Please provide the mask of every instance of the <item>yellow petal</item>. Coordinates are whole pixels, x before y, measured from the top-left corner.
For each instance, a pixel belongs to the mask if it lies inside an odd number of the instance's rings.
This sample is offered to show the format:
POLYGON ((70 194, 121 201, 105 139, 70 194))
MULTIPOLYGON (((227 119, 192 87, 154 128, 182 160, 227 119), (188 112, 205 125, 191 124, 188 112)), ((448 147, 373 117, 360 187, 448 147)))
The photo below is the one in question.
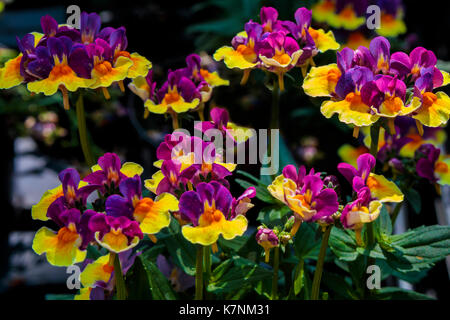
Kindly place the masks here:
POLYGON ((129 78, 144 77, 148 74, 148 70, 152 68, 152 64, 149 60, 142 56, 137 53, 133 53, 129 56, 132 61, 132 66, 128 69, 128 73, 127 77, 129 78))
MULTIPOLYGON (((133 61, 131 59, 124 56, 119 56, 116 61, 114 65, 108 72, 103 72, 104 68, 100 68, 100 65, 97 65, 92 69, 91 76, 94 81, 89 88, 94 89, 101 87, 108 87, 112 85, 112 83, 123 80, 127 77, 128 71, 131 67, 133 65, 133 61)), ((109 63, 108 61, 103 63, 109 63)))
POLYGON ((92 288, 88 287, 83 287, 85 288, 81 288, 79 294, 78 294, 74 296, 74 300, 90 300, 90 295, 92 288))
POLYGON ((371 196, 376 199, 377 199, 381 202, 401 202, 404 198, 403 194, 395 183, 386 179, 384 176, 375 174, 371 173, 367 180, 367 185, 371 192, 371 196))
POLYGON ((86 255, 86 251, 80 251, 78 248, 81 243, 81 238, 78 234, 68 231, 65 237, 59 237, 61 230, 57 233, 54 232, 46 227, 43 227, 38 230, 34 238, 32 247, 35 252, 40 255, 46 252, 46 257, 49 263, 56 266, 69 266, 75 263, 83 261, 86 255))
POLYGON ((336 50, 340 48, 340 44, 336 41, 333 33, 331 30, 326 33, 323 29, 314 29, 310 27, 309 32, 315 43, 316 47, 320 52, 324 52, 328 50, 336 50))
POLYGON ((312 67, 311 69, 305 78, 302 86, 306 94, 313 97, 330 97, 332 93, 334 93, 336 85, 341 75, 341 73, 339 69, 335 63, 327 65, 318 67, 312 67))
POLYGON ((143 168, 141 165, 131 162, 125 162, 120 170, 121 172, 122 173, 128 177, 135 177, 133 176, 138 175, 140 176, 143 172, 143 168))
POLYGON ((378 201, 371 201, 369 205, 369 213, 362 210, 354 211, 349 211, 346 218, 347 222, 351 229, 361 229, 363 226, 363 224, 371 222, 377 219, 380 213, 382 207, 382 203, 378 201))
POLYGON ((100 245, 113 252, 118 253, 128 250, 136 246, 139 242, 139 237, 135 236, 131 243, 128 245, 128 240, 126 236, 121 233, 116 235, 111 232, 105 234, 102 240, 99 239, 99 232, 95 232, 95 239, 100 245))
POLYGON ((321 110, 322 114, 327 118, 331 118, 336 112, 339 116, 339 120, 347 124, 352 124, 359 127, 371 125, 379 119, 379 116, 370 114, 370 108, 366 105, 362 103, 351 103, 345 99, 337 102, 331 101, 326 101, 322 103, 321 110))
POLYGON ((144 184, 145 188, 146 188, 153 193, 157 194, 156 193, 157 188, 162 179, 164 179, 164 176, 161 170, 158 171, 152 175, 152 179, 148 179, 144 181, 144 184))
POLYGON ((220 48, 214 53, 213 58, 217 61, 223 60, 227 67, 231 69, 232 68, 247 69, 255 67, 258 64, 253 61, 256 61, 256 54, 244 56, 233 48, 229 46, 225 46, 220 48))
POLYGON ((273 181, 267 188, 273 197, 279 200, 284 203, 285 203, 284 192, 283 183, 285 178, 282 174, 278 176, 273 180, 273 181))
POLYGON ((138 96, 144 101, 146 101, 149 97, 149 91, 150 89, 146 80, 144 76, 139 76, 134 78, 133 78, 132 82, 128 84, 129 89, 138 96))
POLYGON ((0 89, 7 89, 18 85, 22 83, 24 79, 23 78, 20 73, 20 64, 22 57, 22 53, 20 55, 6 62, 3 68, 0 68, 0 89))
POLYGON ((218 239, 221 233, 226 240, 231 240, 237 236, 241 236, 247 228, 248 222, 246 218, 242 215, 238 215, 235 219, 229 221, 223 218, 220 222, 216 222, 209 225, 193 227, 194 226, 182 226, 182 233, 185 238, 192 243, 196 244, 200 244, 205 246, 214 244, 218 239))
POLYGON ((416 110, 417 114, 412 115, 413 118, 418 120, 424 125, 430 127, 438 127, 442 125, 446 124, 449 119, 450 111, 450 99, 445 92, 436 92, 437 100, 430 106, 426 106, 422 105, 419 109, 416 110))
POLYGON ((106 283, 108 282, 111 276, 114 267, 110 265, 110 254, 109 254, 100 257, 92 263, 88 264, 80 275, 81 284, 85 287, 93 287, 97 281, 102 281, 106 283))
POLYGON ((34 220, 40 220, 44 221, 48 220, 47 213, 49 207, 55 200, 61 196, 63 196, 63 190, 61 185, 53 189, 47 190, 43 195, 38 203, 32 207, 31 213, 34 220))
POLYGON ((147 206, 143 207, 138 204, 135 210, 134 217, 135 215, 136 220, 140 222, 140 227, 143 233, 148 234, 153 234, 157 233, 162 229, 169 226, 170 222, 170 212, 177 211, 179 210, 178 205, 178 201, 176 197, 171 194, 167 193, 163 193, 156 198, 154 202, 150 200, 145 202, 147 206))

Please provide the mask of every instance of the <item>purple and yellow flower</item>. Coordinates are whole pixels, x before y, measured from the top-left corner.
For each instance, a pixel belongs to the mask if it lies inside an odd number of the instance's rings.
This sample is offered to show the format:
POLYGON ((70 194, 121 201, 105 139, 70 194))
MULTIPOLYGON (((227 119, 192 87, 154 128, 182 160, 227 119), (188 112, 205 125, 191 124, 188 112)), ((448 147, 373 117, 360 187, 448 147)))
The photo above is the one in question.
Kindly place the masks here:
POLYGON ((239 34, 232 39, 232 46, 224 46, 220 48, 214 53, 213 58, 217 61, 223 60, 226 66, 231 69, 236 68, 244 70, 244 75, 241 83, 244 84, 247 80, 251 69, 259 65, 258 52, 258 48, 255 46, 258 44, 263 33, 263 27, 257 23, 249 21, 245 25, 245 32, 239 34))
POLYGON ((95 235, 95 239, 101 246, 106 248, 111 252, 119 253, 135 247, 143 238, 143 234, 139 226, 138 222, 131 219, 125 216, 119 216, 117 217, 110 214, 97 213, 96 215, 92 216, 89 222, 89 228, 95 235))
POLYGON ((277 32, 273 32, 260 41, 259 50, 259 58, 261 61, 264 68, 278 75, 280 90, 284 90, 284 74, 295 66, 296 66, 299 59, 303 52, 296 41, 292 38, 288 36, 282 30, 277 32))
MULTIPOLYGON (((115 255, 110 253, 109 253, 91 262, 86 265, 80 275, 80 280, 83 287, 80 291, 80 294, 76 295, 74 299, 77 300, 105 300, 113 296, 115 283, 114 270, 114 261, 115 255)), ((133 254, 131 249, 118 254, 119 259, 123 275, 125 275, 134 263, 135 258, 141 253, 133 254)))
POLYGON ((43 227, 37 231, 33 241, 32 249, 39 255, 45 253, 49 263, 56 266, 69 266, 75 263, 83 261, 86 256, 86 247, 93 239, 93 235, 87 227, 89 219, 97 213, 92 210, 87 210, 82 214, 79 209, 73 208, 62 211, 56 216, 51 218, 60 228, 57 233, 46 227, 43 227))
POLYGON ((362 87, 368 82, 373 80, 373 72, 366 67, 355 66, 344 73, 339 79, 335 87, 336 101, 330 100, 323 103, 321 107, 321 113, 327 118, 331 118, 336 112, 339 116, 340 121, 348 124, 352 124, 357 127, 368 126, 376 122, 379 118, 363 100, 361 94, 362 87))
POLYGON ((192 243, 206 246, 211 245, 215 245, 221 234, 225 240, 229 240, 242 235, 246 231, 248 223, 247 219, 242 215, 231 218, 232 201, 233 197, 228 189, 217 182, 214 181, 210 183, 199 183, 196 188, 196 191, 187 191, 181 196, 179 205, 182 218, 191 222, 192 226, 188 225, 182 226, 182 233, 185 238, 192 243))
POLYGON ((418 107, 410 116, 415 119, 420 134, 423 135, 423 129, 422 125, 429 127, 438 127, 447 123, 450 116, 450 99, 446 93, 442 91, 435 93, 431 92, 434 87, 435 79, 433 72, 427 72, 418 78, 415 82, 415 92, 412 104, 416 104, 418 107))
POLYGON ((170 224, 170 211, 178 211, 178 200, 172 194, 166 193, 160 193, 154 200, 147 197, 142 197, 142 189, 140 177, 137 175, 131 178, 127 178, 120 183, 119 188, 122 195, 112 195, 107 198, 105 208, 107 215, 114 217, 125 217, 129 219, 133 219, 139 223, 140 232, 149 235, 150 239, 156 242, 154 235, 162 229, 170 224))
POLYGON ((419 147, 415 154, 416 158, 418 158, 417 162, 416 167, 417 174, 421 177, 429 180, 433 184, 437 183, 441 185, 450 185, 450 157, 446 156, 440 155, 441 150, 437 148, 430 144, 424 144, 419 147))
POLYGON ((208 135, 208 130, 215 129, 221 132, 225 137, 229 137, 233 141, 238 144, 246 141, 252 137, 252 131, 248 128, 242 127, 230 122, 229 115, 228 111, 224 108, 214 107, 210 112, 211 121, 204 121, 199 123, 194 126, 194 128, 199 130, 209 137, 213 136, 216 132, 212 130, 212 134, 208 135))
POLYGON ((312 168, 307 176, 305 166, 300 167, 297 174, 297 169, 292 165, 288 165, 283 169, 282 174, 275 178, 271 185, 267 187, 272 196, 284 203, 294 212, 295 220, 294 224, 291 230, 291 235, 294 236, 298 230, 302 221, 320 221, 325 223, 330 222, 331 217, 338 209, 339 204, 336 192, 330 188, 326 188, 323 181, 320 177, 320 173, 315 173, 312 168))
POLYGON ((356 168, 349 164, 345 163, 340 163, 337 167, 339 171, 353 187, 356 192, 365 187, 369 187, 372 198, 381 202, 399 202, 403 201, 404 195, 396 185, 394 182, 390 181, 383 176, 375 174, 371 172, 376 163, 376 159, 371 154, 367 153, 358 157, 357 162, 357 168, 356 168))
POLYGON ((278 237, 272 229, 262 227, 258 229, 258 231, 256 235, 256 240, 258 244, 264 248, 265 256, 265 262, 268 263, 270 258, 270 249, 274 248, 279 246, 280 242, 278 237))
POLYGON ((368 5, 366 0, 335 0, 335 13, 329 15, 326 21, 329 25, 335 28, 342 28, 348 30, 354 30, 358 28, 365 23, 365 18, 364 14, 368 5))
POLYGON ((343 226, 347 229, 351 229, 355 230, 355 233, 357 244, 361 246, 363 242, 361 236, 361 232, 364 224, 369 223, 377 219, 380 213, 382 206, 382 202, 372 199, 371 192, 368 187, 362 187, 357 193, 357 199, 354 201, 346 205, 343 210, 340 218, 343 226))
POLYGON ((376 28, 375 32, 382 36, 389 37, 393 37, 397 36, 406 32, 406 26, 403 20, 403 9, 401 0, 379 0, 375 2, 381 11, 380 24, 380 28, 376 28))
POLYGON ((127 178, 142 174, 143 168, 138 164, 131 162, 127 162, 121 165, 120 159, 115 153, 106 153, 98 159, 98 163, 91 168, 92 172, 82 180, 90 184, 103 186, 101 189, 104 194, 107 190, 112 191, 120 185, 121 181, 127 178))
POLYGON ((147 99, 144 104, 147 109, 151 112, 160 114, 167 113, 180 113, 188 111, 197 107, 200 103, 201 95, 198 91, 194 83, 190 79, 183 75, 183 70, 177 70, 173 72, 169 72, 168 79, 164 84, 157 92, 154 96, 154 99, 147 99))

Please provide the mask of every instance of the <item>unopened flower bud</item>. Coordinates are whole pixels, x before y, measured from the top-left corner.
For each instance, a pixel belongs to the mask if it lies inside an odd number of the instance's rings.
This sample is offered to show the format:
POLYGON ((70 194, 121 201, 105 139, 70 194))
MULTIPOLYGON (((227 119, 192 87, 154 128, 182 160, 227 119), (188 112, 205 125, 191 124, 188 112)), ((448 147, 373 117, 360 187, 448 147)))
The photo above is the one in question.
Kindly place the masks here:
POLYGON ((268 263, 270 254, 270 249, 278 246, 280 241, 278 237, 273 230, 266 228, 262 228, 257 231, 256 237, 257 243, 263 247, 265 252, 265 262, 268 263))

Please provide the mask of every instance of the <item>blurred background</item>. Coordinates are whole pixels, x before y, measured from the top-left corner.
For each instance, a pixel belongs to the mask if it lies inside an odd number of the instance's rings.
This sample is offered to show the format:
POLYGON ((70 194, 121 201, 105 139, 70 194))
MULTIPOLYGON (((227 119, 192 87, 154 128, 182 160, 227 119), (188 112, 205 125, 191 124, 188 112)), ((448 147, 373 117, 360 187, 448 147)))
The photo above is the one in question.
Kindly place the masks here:
MULTIPOLYGON (((217 48, 229 44, 233 36, 243 29, 244 23, 251 19, 257 20, 261 6, 274 6, 279 10, 281 20, 293 19, 294 11, 303 5, 309 8, 317 1, 212 0, 175 2, 169 1, 40 1, 34 2, 0 1, 0 62, 0 67, 7 60, 17 55, 16 35, 20 38, 30 31, 40 31, 40 17, 49 13, 60 23, 66 23, 66 7, 76 3, 83 11, 100 13, 104 26, 126 26, 129 51, 138 52, 152 61, 155 80, 162 82, 168 70, 183 67, 188 54, 197 52, 211 69, 218 69, 223 78, 230 80, 231 86, 216 88, 208 106, 226 106, 234 123, 254 128, 268 128, 272 94, 265 86, 263 72, 253 72, 247 86, 239 86, 241 72, 226 69, 223 64, 214 62, 211 56, 217 48)), ((52 294, 70 293, 65 284, 67 277, 65 268, 51 267, 43 257, 38 256, 30 249, 34 233, 43 223, 31 219, 30 209, 46 190, 59 184, 57 173, 68 166, 83 170, 83 156, 78 141, 75 110, 65 111, 62 107, 62 98, 59 94, 49 97, 41 95, 31 96, 23 86, 11 89, 0 91, 0 162, 2 218, 0 225, 0 295, 9 297, 34 298, 44 299, 52 294)), ((97 158, 105 152, 117 152, 122 160, 137 162, 145 168, 143 178, 149 178, 154 171, 155 151, 165 134, 171 132, 171 121, 159 115, 152 115, 144 120, 143 102, 128 90, 123 92, 111 90, 112 99, 106 102, 102 95, 88 94, 85 106, 88 117, 88 127, 97 158)), ((359 145, 352 137, 352 130, 334 118, 327 120, 319 113, 319 102, 305 96, 301 88, 301 75, 294 75, 295 81, 287 81, 287 92, 281 97, 281 134, 295 162, 337 175, 336 165, 341 161, 337 150, 344 144, 359 145)), ((436 52, 441 69, 449 71, 450 55, 447 34, 450 30, 448 11, 438 5, 426 5, 422 2, 407 1, 403 9, 407 32, 392 39, 393 49, 409 51, 419 45, 436 52)), ((419 190, 422 202, 420 215, 408 207, 404 210, 396 228, 397 232, 422 225, 449 224, 449 190, 445 188, 441 199, 425 182, 419 190)), ((422 274, 410 282, 402 282, 398 285, 442 299, 448 298, 449 273, 448 260, 439 263, 427 274, 422 274)), ((353 31, 333 29, 339 43, 347 43, 353 31)), ((336 58, 333 51, 317 56, 316 65, 330 63, 336 58)), ((258 176, 260 168, 256 165, 245 165, 238 168, 258 176)), ((355 31, 366 38, 375 37, 374 33, 363 27, 355 31)), ((248 215, 255 227, 259 203, 248 215)), ((326 23, 313 22, 313 26, 331 29, 326 23)), ((238 184, 232 184, 237 195, 242 189, 238 184)), ((186 125, 191 120, 187 118, 182 120, 186 125)), ((448 150, 448 141, 444 147, 448 150)), ((448 87, 443 90, 449 93, 448 87)))

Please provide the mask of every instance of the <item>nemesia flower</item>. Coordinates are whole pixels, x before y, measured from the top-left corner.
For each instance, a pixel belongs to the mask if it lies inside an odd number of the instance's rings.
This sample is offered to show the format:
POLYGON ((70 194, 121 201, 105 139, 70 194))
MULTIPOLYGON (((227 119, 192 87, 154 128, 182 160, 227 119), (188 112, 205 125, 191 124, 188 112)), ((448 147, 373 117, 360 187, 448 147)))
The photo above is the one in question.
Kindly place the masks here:
POLYGON ((101 157, 99 158, 98 163, 91 168, 93 172, 84 178, 83 181, 93 184, 102 186, 101 190, 106 193, 108 189, 113 194, 114 189, 118 187, 121 181, 122 181, 128 177, 133 177, 136 175, 141 175, 144 169, 138 164, 131 162, 127 162, 121 165, 120 159, 115 153, 106 153, 101 157))
POLYGON ((259 228, 257 233, 256 236, 257 243, 263 247, 265 252, 265 262, 268 263, 270 258, 270 249, 279 246, 280 242, 278 237, 272 229, 264 228, 259 228))
POLYGON ((199 105, 201 96, 195 85, 191 80, 184 76, 182 70, 178 70, 173 72, 169 72, 168 79, 164 84, 157 92, 154 96, 154 100, 150 99, 147 99, 144 104, 147 109, 151 112, 161 114, 169 112, 174 113, 181 113, 195 108, 199 105))
POLYGON ((95 238, 98 243, 109 250, 109 251, 117 253, 125 251, 134 247, 143 239, 143 234, 139 226, 138 222, 131 219, 125 216, 119 216, 117 217, 110 214, 97 213, 96 215, 92 216, 89 222, 89 229, 95 234, 95 238))
POLYGON ((183 219, 191 222, 192 226, 186 225, 182 227, 182 233, 185 238, 192 243, 197 243, 206 246, 215 244, 221 234, 227 241, 243 234, 247 228, 248 223, 246 218, 242 215, 238 215, 232 219, 230 217, 232 205, 232 197, 230 192, 226 187, 214 181, 210 183, 199 183, 196 188, 196 191, 188 191, 182 194, 179 205, 181 215, 183 219))
POLYGON ((203 121, 195 125, 194 128, 201 131, 208 136, 208 130, 213 129, 219 130, 224 136, 229 137, 236 143, 244 142, 249 139, 252 135, 252 131, 247 128, 239 126, 229 121, 229 116, 228 111, 224 108, 214 107, 210 112, 211 121, 203 121))
POLYGON ((429 180, 433 184, 437 183, 441 185, 450 185, 450 158, 447 156, 440 156, 440 149, 436 148, 430 144, 424 144, 419 147, 415 154, 416 158, 418 158, 417 162, 416 167, 417 174, 421 177, 429 180))
POLYGON ((35 252, 39 255, 46 253, 47 261, 51 264, 57 266, 69 266, 75 263, 83 261, 86 255, 86 247, 93 239, 93 235, 90 231, 87 226, 89 219, 97 213, 92 210, 87 210, 82 214, 77 208, 71 208, 61 212, 56 216, 52 216, 52 219, 60 228, 57 233, 46 227, 43 227, 37 231, 34 238, 32 247, 35 252))
POLYGON ((306 94, 313 97, 330 97, 335 95, 335 89, 338 82, 341 76, 341 72, 336 63, 318 67, 312 67, 309 72, 305 78, 302 86, 306 94))
MULTIPOLYGON (((109 253, 91 262, 86 265, 80 275, 80 280, 83 287, 80 291, 79 295, 75 296, 75 300, 104 300, 112 297, 113 291, 115 286, 114 279, 114 255, 109 253)), ((125 251, 118 254, 123 275, 125 275, 134 263, 135 259, 141 253, 132 254, 132 249, 125 251)))
POLYGON ((382 206, 382 202, 371 199, 371 192, 368 187, 363 187, 358 191, 356 200, 346 205, 343 210, 340 218, 343 226, 347 229, 351 229, 355 230, 355 234, 358 245, 362 245, 361 232, 364 224, 371 222, 377 219, 380 213, 382 206))
POLYGON ((370 39, 366 38, 363 33, 359 32, 353 32, 348 35, 347 42, 342 46, 355 50, 362 46, 365 47, 369 48, 370 43, 370 39))
POLYGON ((355 66, 344 73, 339 79, 336 85, 335 90, 338 101, 326 101, 322 103, 321 110, 322 114, 327 118, 331 118, 332 115, 336 113, 339 115, 339 120, 345 123, 355 125, 356 127, 367 126, 371 125, 379 119, 378 115, 374 114, 369 105, 368 105, 362 100, 361 93, 362 87, 368 82, 373 80, 373 74, 371 70, 366 67, 355 66))
POLYGON ((415 89, 413 101, 418 107, 410 116, 415 119, 420 134, 423 135, 423 125, 430 127, 438 127, 448 122, 450 115, 450 99, 446 93, 442 91, 435 93, 431 92, 434 86, 434 74, 430 73, 426 73, 416 80, 414 89, 415 89))
POLYGON ((389 37, 393 37, 397 36, 406 32, 406 26, 403 20, 403 9, 401 0, 377 0, 375 4, 379 7, 381 11, 380 22, 380 28, 375 29, 375 32, 382 36, 389 37))
POLYGON ((170 223, 170 211, 178 211, 178 200, 172 194, 166 193, 160 193, 158 197, 154 200, 147 197, 142 198, 142 189, 140 177, 136 174, 134 177, 125 179, 120 183, 119 188, 122 195, 112 195, 107 198, 105 206, 105 210, 108 215, 115 217, 125 217, 136 220, 139 224, 140 231, 149 235, 150 239, 156 242, 156 239, 153 235, 159 232, 162 228, 167 227, 170 223))
POLYGON ((313 168, 307 176, 305 166, 300 167, 297 174, 297 169, 292 165, 288 165, 283 169, 282 174, 275 178, 271 185, 267 187, 272 196, 286 204, 294 213, 295 221, 290 233, 293 237, 298 230, 302 221, 316 221, 331 222, 331 217, 338 209, 339 204, 336 192, 332 189, 326 188, 323 181, 320 177, 320 173, 315 173, 313 168))
POLYGON ((235 36, 232 40, 232 46, 224 46, 220 48, 214 53, 213 58, 217 61, 223 60, 227 67, 231 69, 236 68, 244 70, 244 75, 241 83, 244 84, 247 80, 251 69, 257 66, 259 62, 257 48, 254 46, 259 42, 263 32, 263 27, 257 23, 249 21, 245 25, 245 34, 235 36))
POLYGON ((260 42, 259 54, 259 58, 262 62, 264 68, 277 74, 278 76, 280 90, 284 90, 284 73, 294 67, 297 63, 303 51, 300 48, 297 42, 292 38, 287 36, 282 30, 278 32, 274 32, 270 34, 260 42))
POLYGON ((362 188, 367 186, 370 190, 372 198, 381 202, 399 202, 403 201, 404 195, 396 185, 394 182, 387 180, 384 176, 375 174, 371 172, 376 163, 376 159, 371 154, 367 153, 358 157, 357 162, 357 169, 354 167, 346 163, 340 163, 337 168, 340 173, 346 178, 348 182, 352 184, 354 190, 357 192, 362 188))
POLYGON ((365 23, 365 17, 364 15, 369 2, 366 0, 335 0, 335 14, 328 16, 327 23, 331 26, 335 28, 341 28, 349 30, 354 30, 356 29, 365 23))

